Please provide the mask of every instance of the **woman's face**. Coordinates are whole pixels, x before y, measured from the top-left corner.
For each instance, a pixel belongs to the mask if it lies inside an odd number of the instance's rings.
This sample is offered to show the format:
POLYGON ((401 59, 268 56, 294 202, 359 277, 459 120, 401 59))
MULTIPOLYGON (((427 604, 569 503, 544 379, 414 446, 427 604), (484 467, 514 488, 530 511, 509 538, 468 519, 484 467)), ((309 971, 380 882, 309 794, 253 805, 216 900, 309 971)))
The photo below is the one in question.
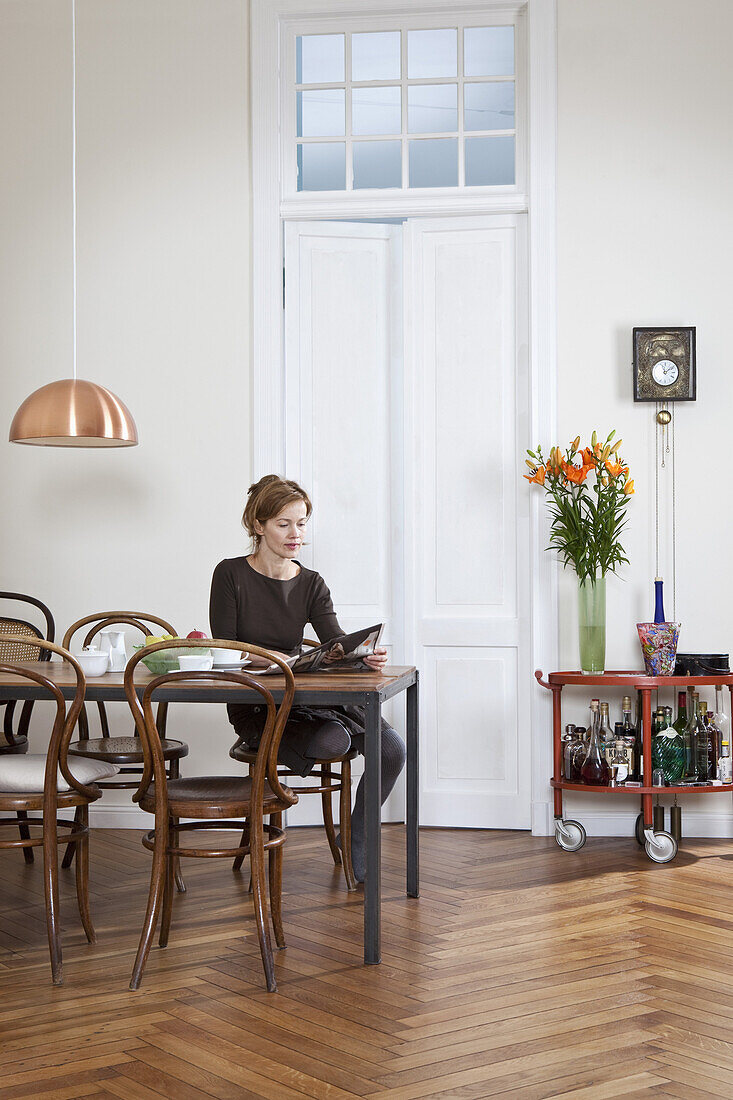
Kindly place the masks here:
POLYGON ((272 553, 281 558, 292 559, 296 558, 305 538, 307 508, 304 502, 300 500, 287 505, 277 516, 262 523, 255 521, 255 530, 261 537, 260 549, 265 547, 272 553))

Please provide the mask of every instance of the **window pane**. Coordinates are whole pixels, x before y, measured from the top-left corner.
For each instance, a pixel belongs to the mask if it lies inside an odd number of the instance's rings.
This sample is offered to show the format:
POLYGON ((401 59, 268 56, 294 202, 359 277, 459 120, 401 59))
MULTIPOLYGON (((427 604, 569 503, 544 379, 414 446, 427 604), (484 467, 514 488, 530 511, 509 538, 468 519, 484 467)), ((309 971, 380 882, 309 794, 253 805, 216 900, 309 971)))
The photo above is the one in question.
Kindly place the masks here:
POLYGON ((353 185, 355 189, 364 188, 390 188, 401 187, 401 141, 371 141, 369 142, 354 142, 353 147, 353 185))
POLYGON ((315 90, 297 91, 298 130, 296 135, 308 137, 340 136, 345 134, 345 91, 341 89, 321 89, 315 90))
POLYGON ((457 75, 457 31, 452 29, 408 31, 408 78, 447 77, 457 75))
POLYGON ((457 162, 458 144, 455 138, 446 139, 426 139, 409 141, 409 187, 427 187, 458 186, 458 167, 457 162))
POLYGON ((505 130, 514 128, 514 82, 493 82, 485 83, 464 84, 465 130, 505 130))
POLYGON ((466 28, 464 32, 464 76, 473 76, 514 75, 514 28, 510 26, 494 27, 466 28))
POLYGON ((388 134, 399 134, 401 130, 401 90, 399 86, 390 87, 352 89, 352 130, 355 135, 388 134))
POLYGON ((400 31, 390 32, 360 33, 352 35, 352 81, 399 79, 401 74, 401 54, 400 31))
POLYGON ((450 85, 424 85, 408 86, 408 133, 436 133, 457 131, 457 85, 450 85))
POLYGON ((298 145, 298 191, 327 190, 345 190, 345 143, 309 143, 298 145))
POLYGON ((327 83, 343 81, 345 77, 344 58, 345 51, 344 35, 311 35, 296 37, 296 83, 327 83))
POLYGON ((475 137, 467 138, 465 144, 465 182, 467 186, 494 185, 506 185, 515 183, 515 138, 511 136, 497 136, 495 137, 475 137))

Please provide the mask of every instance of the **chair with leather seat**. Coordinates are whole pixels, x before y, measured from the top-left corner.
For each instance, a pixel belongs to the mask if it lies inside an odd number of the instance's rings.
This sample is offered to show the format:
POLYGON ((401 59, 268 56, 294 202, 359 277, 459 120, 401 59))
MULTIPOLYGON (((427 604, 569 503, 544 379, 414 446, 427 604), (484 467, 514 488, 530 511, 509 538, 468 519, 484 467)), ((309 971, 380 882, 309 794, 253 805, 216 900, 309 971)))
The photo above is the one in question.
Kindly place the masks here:
MULTIPOLYGON (((134 727, 131 736, 123 737, 111 736, 105 702, 97 701, 101 733, 101 738, 90 738, 89 720, 85 704, 79 716, 79 739, 69 746, 69 756, 83 757, 115 764, 119 769, 119 779, 99 784, 103 790, 137 790, 144 759, 141 743, 134 727)), ((64 634, 63 645, 69 650, 76 633, 87 627, 79 648, 88 647, 103 630, 113 627, 129 626, 141 632, 142 641, 156 629, 159 633, 175 635, 175 630, 167 621, 147 612, 125 612, 115 611, 91 614, 73 623, 64 634)), ((158 707, 156 720, 162 736, 161 748, 168 767, 169 777, 175 780, 179 775, 180 761, 188 755, 188 746, 182 741, 166 738, 167 703, 163 702, 158 707)), ((65 853, 62 865, 66 869, 73 861, 74 849, 71 843, 65 853)), ((179 892, 185 892, 185 885, 178 869, 175 876, 179 892)))
MULTIPOLYGON (((309 773, 309 777, 318 781, 312 785, 297 784, 288 786, 297 796, 321 794, 324 826, 335 866, 342 865, 347 889, 353 892, 357 887, 351 856, 351 788, 352 784, 351 763, 358 755, 357 750, 351 749, 345 755, 316 760, 315 768, 309 773), (339 818, 342 846, 339 850, 334 825, 332 799, 334 794, 339 794, 339 818)), ((238 742, 228 751, 231 758, 248 766, 251 772, 258 753, 243 742, 238 742)), ((278 765, 278 773, 281 779, 302 778, 298 773, 291 770, 284 765, 278 765)), ((244 857, 237 856, 233 863, 233 870, 239 870, 244 857)), ((313 647, 321 644, 311 639, 304 639, 303 646, 313 647)))
MULTIPOLYGON (((0 600, 26 604, 41 611, 45 620, 45 632, 26 619, 0 612, 0 632, 23 638, 43 639, 53 643, 55 638, 55 625, 52 613, 47 606, 34 596, 13 592, 0 592, 0 600)), ((0 756, 7 754, 25 754, 28 750, 28 733, 34 700, 25 700, 16 716, 17 699, 0 701, 0 708, 3 712, 3 733, 0 737, 0 756)), ((0 646, 0 659, 14 661, 50 661, 50 651, 46 648, 41 649, 23 642, 3 642, 0 646)), ((23 823, 28 815, 20 809, 17 813, 21 838, 28 838, 30 834, 23 823)), ((22 849, 26 863, 34 863, 33 848, 29 846, 22 849)), ((30 613, 23 607, 23 616, 30 613)))
MULTIPOLYGON (((153 853, 149 899, 129 988, 135 990, 140 984, 156 926, 160 920, 159 946, 167 946, 172 913, 174 865, 178 858, 223 858, 248 854, 251 862, 255 919, 268 992, 277 991, 269 930, 264 852, 268 852, 270 911, 277 947, 285 947, 282 919, 282 848, 286 835, 282 825, 282 812, 297 802, 297 796, 280 782, 276 765, 278 747, 294 695, 294 675, 283 660, 267 650, 247 644, 248 651, 280 666, 285 681, 282 701, 276 706, 266 678, 250 673, 223 670, 170 672, 156 677, 145 686, 141 701, 136 694, 135 667, 144 656, 171 646, 167 641, 146 646, 128 661, 124 679, 125 692, 137 725, 144 753, 144 772, 134 799, 147 812, 155 815, 155 828, 143 836, 143 845, 153 853), (251 776, 217 776, 170 778, 166 773, 159 732, 152 710, 154 693, 166 683, 212 679, 242 686, 257 692, 267 708, 266 722, 251 776), (238 829, 246 834, 236 847, 216 843, 185 847, 181 838, 191 829, 201 832, 238 829)), ((174 643, 191 649, 215 647, 241 651, 242 644, 224 640, 188 639, 174 643)))
MULTIPOLYGON (((59 828, 66 830, 64 839, 72 839, 77 847, 76 885, 78 906, 83 927, 89 942, 95 943, 95 934, 89 909, 88 806, 102 796, 97 781, 113 776, 117 769, 112 765, 88 760, 68 761, 68 745, 83 704, 86 683, 82 669, 66 650, 44 639, 31 640, 25 635, 1 634, 1 646, 30 645, 37 651, 58 653, 75 673, 75 692, 68 710, 60 687, 42 671, 18 665, 6 659, 0 659, 0 673, 9 673, 41 686, 57 706, 47 754, 5 754, 0 757, 0 812, 42 814, 41 818, 33 817, 27 825, 29 834, 18 839, 0 840, 0 849, 43 847, 46 916, 53 983, 62 984, 62 953, 60 939, 58 865, 59 828), (74 809, 74 821, 60 818, 58 814, 74 809), (34 833, 40 828, 42 835, 30 835, 31 828, 34 833)), ((17 825, 15 818, 1 817, 0 826, 17 825)))

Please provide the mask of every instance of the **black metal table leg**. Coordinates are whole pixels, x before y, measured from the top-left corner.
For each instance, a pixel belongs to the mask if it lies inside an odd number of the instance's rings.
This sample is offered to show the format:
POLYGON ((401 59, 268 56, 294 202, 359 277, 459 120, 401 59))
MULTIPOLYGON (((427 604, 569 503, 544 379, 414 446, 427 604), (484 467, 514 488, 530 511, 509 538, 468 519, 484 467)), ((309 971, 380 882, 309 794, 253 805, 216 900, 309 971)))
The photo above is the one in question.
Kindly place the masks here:
POLYGON ((369 693, 365 709, 366 724, 365 739, 365 819, 366 841, 366 866, 364 912, 364 961, 368 964, 378 964, 381 960, 381 703, 378 695, 369 693))
POLYGON ((419 897, 419 689, 418 674, 416 671, 414 684, 406 689, 406 732, 407 742, 406 843, 407 847, 406 858, 407 867, 406 882, 406 894, 411 897, 419 897))

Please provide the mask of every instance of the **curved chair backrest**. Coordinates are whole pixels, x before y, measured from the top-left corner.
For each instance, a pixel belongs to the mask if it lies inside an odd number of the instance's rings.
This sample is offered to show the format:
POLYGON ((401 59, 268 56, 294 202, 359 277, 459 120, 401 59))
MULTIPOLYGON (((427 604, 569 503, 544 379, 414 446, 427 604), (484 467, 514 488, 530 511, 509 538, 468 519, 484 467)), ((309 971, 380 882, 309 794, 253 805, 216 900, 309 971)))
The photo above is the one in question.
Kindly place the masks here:
POLYGON ((127 664, 124 680, 125 690, 143 746, 144 768, 139 787, 132 800, 138 802, 143 798, 151 782, 156 782, 156 792, 166 792, 156 799, 156 810, 167 815, 167 795, 165 765, 160 744, 160 736, 152 711, 152 697, 157 690, 167 683, 196 680, 223 681, 250 688, 258 693, 267 706, 267 717, 252 777, 252 799, 255 804, 262 801, 266 780, 277 797, 287 804, 295 804, 297 797, 283 787, 277 774, 277 755, 280 742, 293 700, 295 687, 293 674, 286 662, 270 651, 249 643, 210 639, 179 639, 152 644, 137 651, 127 664), (140 661, 156 651, 183 647, 194 649, 225 648, 260 656, 279 666, 286 681, 281 703, 276 706, 271 690, 253 673, 221 670, 170 672, 155 677, 144 686, 142 700, 138 698, 134 678, 135 668, 140 661))
MULTIPOLYGON (((49 648, 39 650, 24 639, 31 638, 44 639, 54 643, 55 635, 55 623, 50 609, 35 597, 25 594, 1 591, 0 600, 29 605, 40 610, 45 618, 45 632, 24 618, 0 611, 0 632, 22 638, 21 642, 13 643, 6 642, 0 645, 0 660, 18 661, 33 660, 50 660, 49 648)), ((24 702, 15 730, 13 718, 17 700, 8 700, 0 704, 4 707, 3 726, 4 744, 0 744, 0 752, 25 752, 27 748, 27 736, 33 705, 33 700, 24 702)), ((22 614, 28 614, 24 607, 22 614)))
MULTIPOLYGON (((89 627, 81 643, 82 647, 87 647, 97 635, 107 628, 117 626, 130 626, 139 631, 144 637, 152 633, 150 626, 161 627, 165 633, 175 635, 175 630, 166 620, 147 612, 108 611, 95 613, 81 618, 71 625, 64 634, 63 645, 66 649, 70 649, 74 635, 84 627, 89 627)), ((97 705, 100 719, 102 735, 105 739, 110 736, 109 725, 105 704, 100 701, 97 705)), ((81 714, 80 729, 80 736, 85 738, 89 736, 88 720, 85 708, 81 714)), ((162 704, 158 715, 161 732, 165 730, 167 706, 162 704)))
POLYGON ((145 612, 113 611, 114 612, 99 612, 83 617, 71 625, 65 633, 62 644, 65 648, 69 649, 75 633, 85 626, 90 627, 81 643, 83 647, 88 646, 96 635, 108 627, 126 625, 138 629, 145 637, 152 632, 148 629, 152 625, 162 627, 164 633, 175 635, 175 629, 165 620, 152 614, 145 612))
POLYGON ((81 783, 73 776, 68 767, 67 752, 71 737, 83 704, 85 689, 85 677, 80 665, 66 649, 44 639, 26 640, 25 635, 0 634, 0 645, 11 645, 23 642, 34 647, 37 653, 43 650, 60 655, 71 667, 75 673, 74 692, 68 711, 61 688, 41 669, 30 669, 6 660, 0 660, 0 673, 8 673, 42 686, 56 703, 56 712, 47 754, 44 794, 44 812, 53 810, 57 800, 57 776, 59 768, 69 786, 87 798, 95 799, 98 794, 97 789, 81 783))
POLYGON ((0 610, 0 632, 22 637, 20 643, 4 643, 0 648, 0 659, 21 660, 50 660, 50 653, 48 649, 40 651, 35 647, 28 648, 24 640, 25 636, 39 638, 54 642, 55 638, 55 625, 52 613, 48 607, 35 597, 19 593, 0 591, 0 599, 27 604, 39 609, 45 618, 45 633, 32 623, 14 615, 5 614, 0 610))

